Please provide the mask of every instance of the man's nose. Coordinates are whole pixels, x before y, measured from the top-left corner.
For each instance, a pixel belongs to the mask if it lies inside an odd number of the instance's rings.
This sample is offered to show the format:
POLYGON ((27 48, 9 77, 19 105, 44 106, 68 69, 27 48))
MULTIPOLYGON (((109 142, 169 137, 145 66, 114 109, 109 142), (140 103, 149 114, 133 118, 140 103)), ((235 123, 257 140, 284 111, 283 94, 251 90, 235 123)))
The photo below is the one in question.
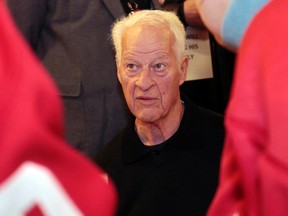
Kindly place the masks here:
POLYGON ((143 67, 143 68, 136 82, 136 84, 141 90, 145 91, 151 88, 154 84, 155 83, 153 78, 151 72, 148 67, 143 67))

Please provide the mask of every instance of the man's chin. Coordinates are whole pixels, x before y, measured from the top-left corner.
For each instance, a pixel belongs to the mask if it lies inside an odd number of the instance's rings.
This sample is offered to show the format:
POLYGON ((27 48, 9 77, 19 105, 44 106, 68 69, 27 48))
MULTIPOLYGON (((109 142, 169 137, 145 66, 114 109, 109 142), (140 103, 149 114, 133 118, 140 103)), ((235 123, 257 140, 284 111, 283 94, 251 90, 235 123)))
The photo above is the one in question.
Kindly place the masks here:
POLYGON ((152 111, 148 111, 150 112, 142 112, 137 115, 136 114, 136 118, 143 122, 152 123, 158 120, 159 118, 158 114, 157 116, 154 110, 154 112, 152 111))

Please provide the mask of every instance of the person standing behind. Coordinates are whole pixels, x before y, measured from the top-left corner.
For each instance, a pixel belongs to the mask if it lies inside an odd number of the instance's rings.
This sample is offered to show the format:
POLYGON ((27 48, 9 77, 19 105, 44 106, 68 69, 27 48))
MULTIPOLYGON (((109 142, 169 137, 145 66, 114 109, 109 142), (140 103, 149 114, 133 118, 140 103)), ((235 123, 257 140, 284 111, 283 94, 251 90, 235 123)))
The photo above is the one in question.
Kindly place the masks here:
POLYGON ((185 33, 184 26, 174 13, 157 10, 143 10, 120 20, 113 25, 112 35, 116 53, 117 75, 122 87, 126 101, 131 112, 135 117, 131 121, 129 126, 99 152, 95 156, 94 161, 107 172, 109 180, 115 183, 118 190, 120 202, 117 215, 157 216, 162 215, 168 216, 205 215, 218 183, 218 170, 224 134, 222 115, 197 106, 190 101, 185 95, 180 95, 180 85, 185 81, 188 63, 188 59, 184 53, 185 49, 185 33))
POLYGON ((115 19, 125 14, 120 0, 86 0, 82 1, 54 0, 6 0, 8 5, 17 25, 23 34, 53 77, 57 84, 64 103, 66 127, 66 135, 68 142, 73 144, 74 147, 90 157, 93 155, 109 141, 126 125, 127 121, 128 110, 125 106, 123 96, 115 73, 114 52, 109 40, 110 27, 115 19), (117 118, 114 117, 115 113, 117 113, 117 118))

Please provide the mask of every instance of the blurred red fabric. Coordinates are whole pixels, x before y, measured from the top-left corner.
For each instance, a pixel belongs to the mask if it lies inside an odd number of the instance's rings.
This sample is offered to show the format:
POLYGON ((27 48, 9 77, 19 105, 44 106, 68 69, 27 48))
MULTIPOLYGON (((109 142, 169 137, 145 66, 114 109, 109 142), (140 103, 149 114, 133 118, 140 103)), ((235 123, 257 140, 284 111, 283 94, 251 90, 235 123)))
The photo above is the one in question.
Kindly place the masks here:
POLYGON ((288 49, 288 15, 287 11, 288 5, 288 0, 273 0, 264 7, 251 23, 240 46, 238 53, 236 65, 236 71, 233 83, 231 98, 226 113, 225 123, 227 136, 221 165, 220 184, 213 202, 209 210, 208 216, 238 216, 242 215, 249 216, 286 216, 288 211, 288 126, 288 59, 286 53, 288 49))

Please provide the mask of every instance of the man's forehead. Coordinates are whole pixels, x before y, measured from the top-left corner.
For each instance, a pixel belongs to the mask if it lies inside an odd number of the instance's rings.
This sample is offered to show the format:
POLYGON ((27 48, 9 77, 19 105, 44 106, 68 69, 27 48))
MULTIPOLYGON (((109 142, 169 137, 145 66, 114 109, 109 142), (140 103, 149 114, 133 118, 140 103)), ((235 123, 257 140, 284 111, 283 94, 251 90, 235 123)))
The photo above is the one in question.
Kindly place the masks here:
POLYGON ((122 35, 130 35, 132 33, 137 34, 135 33, 141 34, 139 33, 143 34, 153 32, 161 32, 163 34, 172 34, 172 33, 168 27, 164 25, 162 26, 156 25, 152 23, 143 23, 139 22, 141 23, 136 23, 131 26, 127 27, 125 31, 124 29, 124 34, 122 35))
POLYGON ((122 41, 122 45, 127 45, 129 46, 134 43, 140 44, 143 43, 150 44, 156 41, 163 42, 167 41, 169 42, 173 36, 171 32, 171 31, 166 28, 160 29, 153 25, 143 25, 137 26, 139 25, 134 25, 130 27, 126 29, 126 30, 123 34, 122 41))

